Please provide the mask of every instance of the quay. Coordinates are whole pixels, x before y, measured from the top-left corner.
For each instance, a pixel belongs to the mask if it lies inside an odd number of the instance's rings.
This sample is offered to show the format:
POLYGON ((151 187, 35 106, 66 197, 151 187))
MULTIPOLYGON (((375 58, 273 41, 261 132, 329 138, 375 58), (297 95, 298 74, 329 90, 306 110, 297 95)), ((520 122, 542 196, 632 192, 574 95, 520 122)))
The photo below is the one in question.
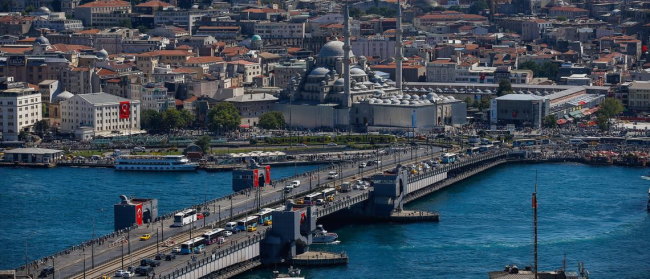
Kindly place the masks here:
POLYGON ((296 266, 320 266, 339 265, 343 265, 349 263, 349 259, 346 253, 339 253, 316 251, 309 251, 291 258, 289 261, 290 264, 296 266))
POLYGON ((363 218, 400 222, 423 221, 438 221, 439 214, 431 212, 412 212, 403 210, 403 205, 493 167, 506 163, 576 160, 580 155, 566 153, 556 154, 500 149, 461 158, 453 162, 415 173, 410 172, 407 166, 417 164, 440 156, 439 150, 412 148, 414 149, 385 154, 363 160, 375 159, 381 161, 380 165, 358 168, 360 161, 346 161, 298 176, 276 181, 273 187, 265 187, 256 193, 242 191, 194 206, 211 212, 210 216, 182 228, 170 228, 170 219, 175 212, 161 217, 149 226, 135 227, 102 237, 100 242, 92 241, 40 261, 43 264, 23 266, 15 270, 21 275, 33 274, 46 265, 56 265, 60 278, 95 278, 112 273, 143 258, 151 258, 157 253, 169 253, 172 247, 199 235, 207 230, 223 226, 227 222, 256 213, 262 207, 272 207, 286 203, 286 210, 273 212, 273 224, 269 226, 259 226, 256 232, 241 232, 227 238, 225 243, 207 246, 203 254, 189 255, 179 255, 176 260, 162 263, 155 271, 159 278, 226 278, 258 266, 288 263, 293 259, 310 258, 309 245, 318 220, 337 214, 356 216, 363 218), (320 205, 300 206, 295 202, 303 196, 329 187, 339 187, 345 182, 353 182, 364 177, 373 183, 368 189, 338 192, 334 201, 320 205), (289 193, 284 192, 281 186, 292 180, 300 180, 302 186, 289 193), (133 237, 146 233, 153 233, 153 237, 161 241, 138 241, 133 237), (327 181, 327 171, 340 170, 340 178, 327 181))

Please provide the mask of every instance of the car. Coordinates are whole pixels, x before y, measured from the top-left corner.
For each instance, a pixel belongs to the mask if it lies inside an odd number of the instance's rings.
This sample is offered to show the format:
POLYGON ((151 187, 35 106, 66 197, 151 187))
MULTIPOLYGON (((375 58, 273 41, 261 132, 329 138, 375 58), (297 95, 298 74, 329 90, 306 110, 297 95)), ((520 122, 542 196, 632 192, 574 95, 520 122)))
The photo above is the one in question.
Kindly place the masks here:
POLYGON ((147 150, 143 147, 134 147, 133 150, 133 152, 144 152, 147 150))
POLYGON ((154 268, 150 266, 140 266, 135 269, 135 273, 138 275, 143 276, 149 276, 154 270, 154 268))
POLYGON ((265 222, 264 220, 264 225, 267 226, 273 225, 272 224, 272 220, 266 220, 265 222))
POLYGON ((41 278, 45 278, 52 274, 54 274, 54 267, 50 266, 48 267, 47 267, 42 270, 41 271, 38 277, 41 278))
POLYGON ((295 181, 291 181, 291 185, 295 188, 299 187, 301 183, 299 180, 293 180, 295 181))
POLYGON ((139 238, 141 241, 148 240, 152 237, 151 234, 145 234, 143 235, 139 237, 141 238, 139 238))
POLYGON ((209 211, 205 211, 202 213, 204 217, 206 217, 210 216, 210 212, 209 211))
POLYGON ((171 251, 171 252, 175 254, 179 254, 181 251, 180 247, 173 247, 171 251))
POLYGON ((325 201, 322 199, 317 199, 315 202, 316 205, 321 205, 325 204, 325 201))
POLYGON ((294 186, 292 185, 286 185, 284 188, 285 193, 291 192, 294 188, 294 186))
POLYGON ((204 215, 202 213, 198 213, 197 215, 197 219, 200 220, 204 218, 204 215))
POLYGON ((134 274, 131 272, 127 270, 120 270, 122 269, 115 271, 114 277, 129 278, 133 277, 134 274))
POLYGON ((364 162, 363 162, 359 164, 359 168, 364 168, 368 165, 364 162))
POLYGON ((140 263, 141 266, 149 266, 153 267, 160 266, 160 261, 147 258, 145 258, 141 260, 140 263))
POLYGON ((159 253, 155 255, 154 259, 157 260, 163 260, 165 256, 165 254, 159 253))
POLYGON ((380 160, 374 160, 374 164, 377 165, 379 165, 383 162, 380 160))
POLYGON ((257 227, 255 226, 248 226, 246 230, 248 231, 246 232, 253 232, 257 231, 257 227))
POLYGON ((176 255, 172 253, 165 255, 165 261, 170 261, 175 259, 176 257, 176 255))
POLYGON ((223 235, 226 237, 228 237, 232 235, 233 233, 231 231, 227 230, 223 232, 223 235))
POLYGON ((337 146, 339 145, 333 142, 331 142, 326 145, 328 146, 337 146))

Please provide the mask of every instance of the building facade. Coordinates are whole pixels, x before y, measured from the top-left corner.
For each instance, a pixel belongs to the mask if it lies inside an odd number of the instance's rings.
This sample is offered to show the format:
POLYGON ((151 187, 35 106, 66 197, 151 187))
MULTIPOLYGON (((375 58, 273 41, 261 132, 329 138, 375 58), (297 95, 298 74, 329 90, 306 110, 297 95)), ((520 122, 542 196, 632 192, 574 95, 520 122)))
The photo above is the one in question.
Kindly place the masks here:
POLYGON ((21 131, 27 131, 38 121, 42 119, 41 97, 41 93, 27 86, 23 83, 19 83, 13 82, 13 78, 9 77, 4 79, 0 86, 0 130, 2 134, 0 138, 3 141, 17 141, 21 131))
POLYGON ((139 101, 135 101, 104 93, 91 93, 89 94, 79 94, 61 102, 61 123, 60 130, 65 133, 77 133, 81 130, 89 130, 92 136, 102 135, 129 134, 140 131, 140 114, 141 110, 139 101), (122 102, 129 102, 128 108, 121 108, 122 102), (121 109, 125 111, 121 114, 121 109))

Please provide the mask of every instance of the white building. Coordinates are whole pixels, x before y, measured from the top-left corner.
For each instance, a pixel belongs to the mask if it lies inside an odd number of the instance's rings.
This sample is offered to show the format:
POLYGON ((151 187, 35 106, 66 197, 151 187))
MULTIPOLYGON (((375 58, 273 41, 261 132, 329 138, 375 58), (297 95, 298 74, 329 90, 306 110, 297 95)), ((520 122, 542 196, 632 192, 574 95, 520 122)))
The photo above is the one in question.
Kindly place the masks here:
POLYGON ((25 86, 21 83, 14 83, 13 78, 9 77, 0 85, 3 89, 0 93, 0 132, 2 132, 0 139, 3 141, 17 141, 20 131, 28 130, 38 121, 42 119, 41 97, 41 93, 31 88, 25 86))
POLYGON ((390 40, 382 36, 374 36, 369 38, 363 37, 359 37, 356 39, 351 41, 351 47, 353 52, 357 55, 369 57, 377 57, 382 60, 388 59, 394 56, 395 52, 395 40, 390 40))
POLYGON ((77 134, 81 131, 85 131, 82 139, 88 139, 88 136, 124 134, 128 134, 140 132, 140 101, 134 101, 105 93, 92 93, 90 94, 79 94, 61 102, 61 131, 64 132, 77 134), (120 117, 120 102, 129 102, 128 117, 120 117))
POLYGON ((168 92, 166 87, 161 84, 150 83, 145 85, 138 85, 139 89, 141 108, 143 110, 155 110, 161 112, 170 108, 175 108, 175 100, 173 95, 168 92))
POLYGON ((257 22, 254 27, 255 31, 255 34, 259 35, 263 39, 301 39, 305 37, 305 23, 275 22, 257 22))

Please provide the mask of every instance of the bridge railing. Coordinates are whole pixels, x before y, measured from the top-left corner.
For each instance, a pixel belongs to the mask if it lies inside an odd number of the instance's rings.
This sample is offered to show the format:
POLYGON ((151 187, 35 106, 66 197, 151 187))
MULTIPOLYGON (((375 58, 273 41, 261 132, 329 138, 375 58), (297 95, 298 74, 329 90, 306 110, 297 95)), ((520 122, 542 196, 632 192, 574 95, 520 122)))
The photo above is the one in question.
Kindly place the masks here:
POLYGON ((213 250, 213 252, 201 259, 194 257, 189 261, 186 266, 178 268, 173 271, 172 272, 158 278, 167 279, 176 278, 191 272, 206 265, 219 260, 242 249, 261 242, 261 240, 266 237, 266 233, 262 233, 260 234, 256 234, 249 238, 231 244, 231 246, 225 249, 218 251, 213 250))
POLYGON ((408 176, 408 183, 410 183, 442 173, 446 172, 473 164, 481 162, 487 160, 491 160, 498 157, 507 155, 511 152, 507 150, 499 150, 492 152, 486 153, 482 153, 478 155, 469 157, 468 159, 461 160, 461 161, 443 165, 442 167, 432 169, 426 172, 424 172, 414 175, 408 176))
POLYGON ((348 197, 344 199, 338 200, 332 203, 325 204, 323 208, 319 209, 315 212, 316 217, 319 218, 323 216, 328 215, 341 209, 349 207, 363 201, 367 200, 369 196, 369 190, 360 195, 352 197, 348 197))

